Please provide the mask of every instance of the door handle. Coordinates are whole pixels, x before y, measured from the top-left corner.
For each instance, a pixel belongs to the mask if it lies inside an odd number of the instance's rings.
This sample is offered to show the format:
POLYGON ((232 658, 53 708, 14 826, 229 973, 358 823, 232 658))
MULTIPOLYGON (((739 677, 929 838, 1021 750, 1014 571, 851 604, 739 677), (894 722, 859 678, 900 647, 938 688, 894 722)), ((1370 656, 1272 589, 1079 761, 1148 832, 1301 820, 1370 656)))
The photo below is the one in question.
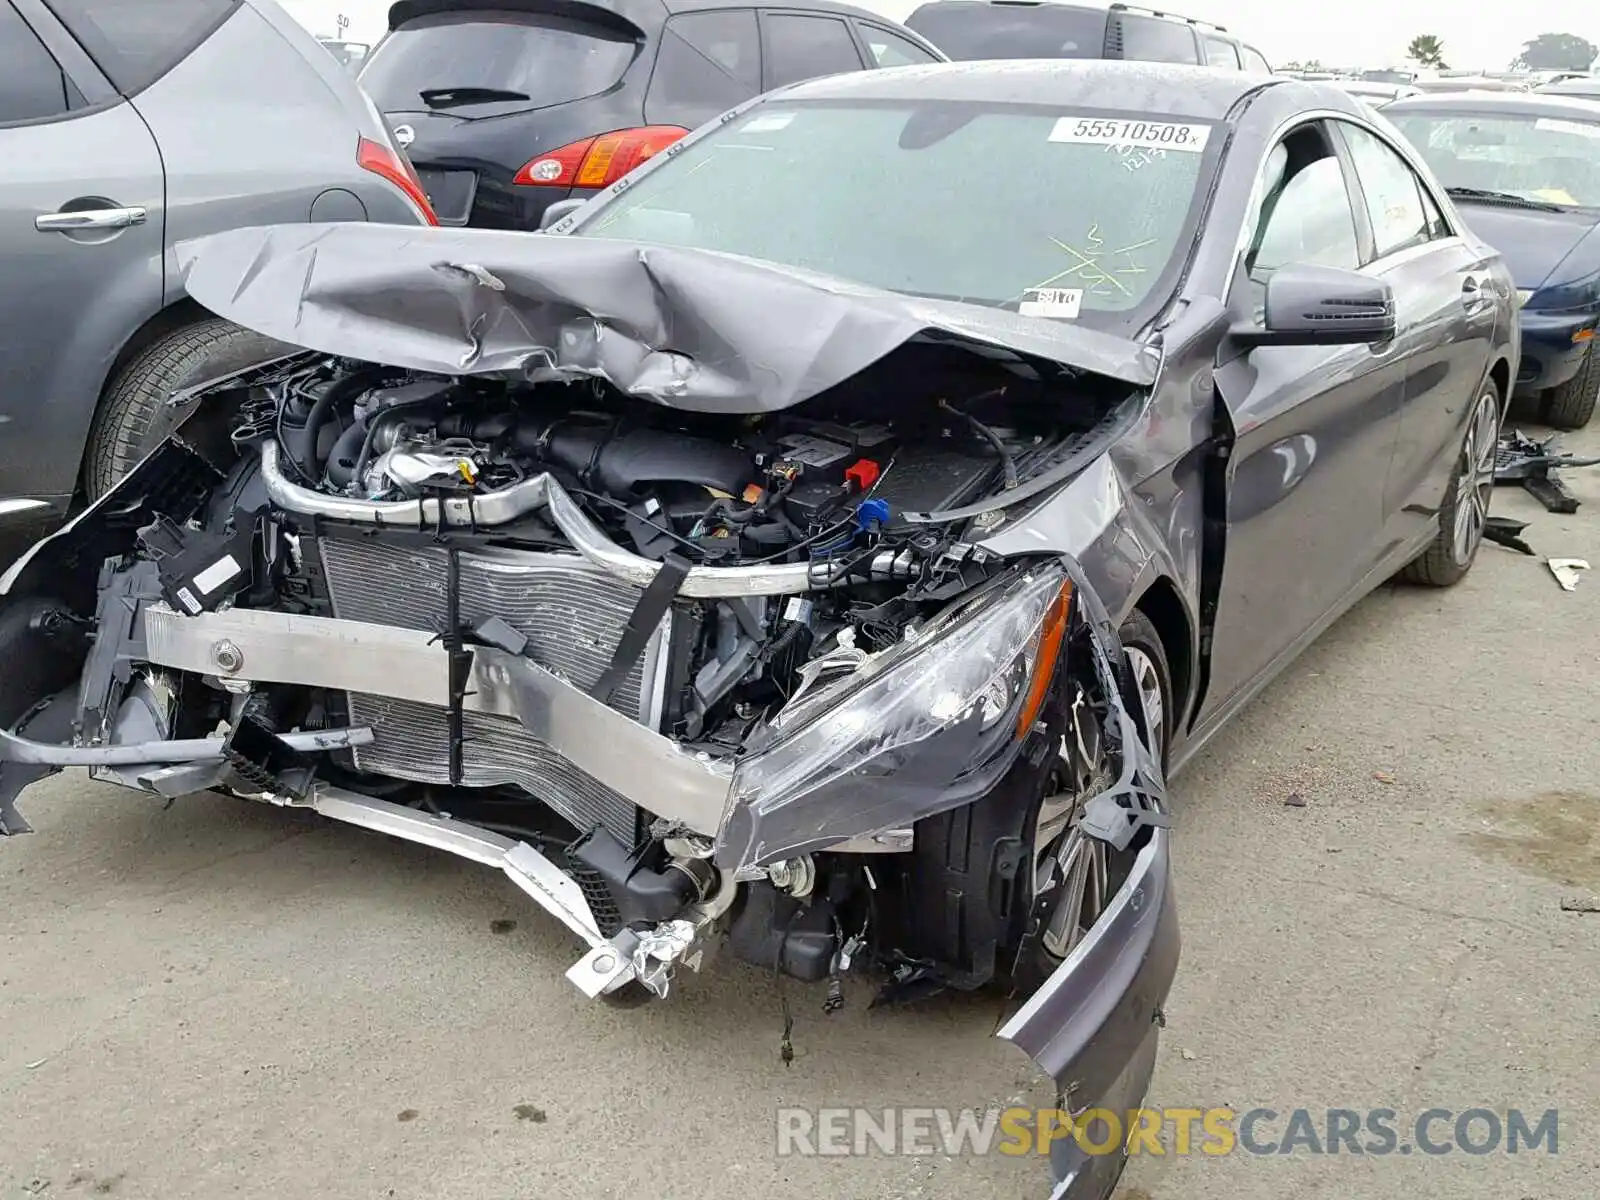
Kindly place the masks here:
POLYGON ((67 232, 92 229, 118 229, 145 224, 148 216, 146 208, 138 206, 90 210, 57 212, 38 216, 35 220, 36 229, 43 232, 67 232))
POLYGON ((1470 313, 1475 313, 1493 305, 1495 295, 1491 277, 1470 272, 1463 279, 1461 298, 1463 308, 1470 313))

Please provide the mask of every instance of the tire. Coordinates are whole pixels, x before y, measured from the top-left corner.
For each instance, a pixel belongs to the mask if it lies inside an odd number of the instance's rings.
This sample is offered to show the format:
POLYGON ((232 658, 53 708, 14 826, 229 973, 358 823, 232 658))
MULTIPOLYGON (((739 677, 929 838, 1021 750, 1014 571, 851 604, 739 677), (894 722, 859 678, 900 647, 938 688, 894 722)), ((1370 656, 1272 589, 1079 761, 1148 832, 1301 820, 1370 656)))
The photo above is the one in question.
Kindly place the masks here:
POLYGON ((1597 397, 1600 393, 1600 357, 1595 354, 1592 340, 1578 372, 1566 383, 1547 390, 1541 400, 1539 411, 1540 421, 1553 428, 1563 430, 1578 430, 1588 425, 1595 410, 1597 397))
POLYGON ((124 365, 107 385, 89 435, 83 471, 83 486, 90 502, 104 494, 177 426, 190 410, 167 408, 167 400, 173 392, 286 352, 292 348, 220 318, 208 318, 163 334, 124 365))
POLYGON ((1164 769, 1173 729, 1175 699, 1170 667, 1166 660, 1164 646, 1153 624, 1143 612, 1135 609, 1118 631, 1125 652, 1130 652, 1129 674, 1138 699, 1145 704, 1144 712, 1149 713, 1151 696, 1146 691, 1147 684, 1152 681, 1159 689, 1155 695, 1160 705, 1159 728, 1150 731, 1158 741, 1154 749, 1164 769), (1142 678, 1140 667, 1147 664, 1154 673, 1153 681, 1142 678), (1141 655, 1145 662, 1137 662, 1141 655))
MULTIPOLYGON (((1035 839, 1045 802, 1058 792, 1063 766, 1058 750, 1070 728, 1071 708, 1066 687, 1053 688, 1041 717, 1046 728, 1026 745, 1017 763, 993 789, 973 803, 917 823, 912 851, 895 867, 890 944, 914 958, 939 962, 950 986, 976 988, 995 981, 1022 992, 1039 984, 1061 961, 1039 945, 1019 961, 1017 954, 1034 904, 1037 860, 1035 839)), ((1162 689, 1162 743, 1165 747, 1173 705, 1171 679, 1158 633, 1145 615, 1136 611, 1119 631, 1125 646, 1145 655, 1162 689)), ((1114 894, 1133 859, 1131 851, 1124 861, 1109 861, 1103 898, 1114 894)))
POLYGON ((1400 571, 1398 578, 1404 582, 1433 587, 1453 586, 1466 576, 1477 556, 1494 486, 1495 459, 1502 418, 1502 400, 1497 385, 1487 380, 1475 405, 1440 509, 1436 536, 1425 551, 1400 571))
MULTIPOLYGON (((1135 608, 1118 631, 1125 655, 1124 703, 1139 703, 1158 759, 1164 768, 1171 737, 1175 700, 1171 674, 1159 633, 1146 615, 1135 608)), ((1088 841, 1083 848, 1098 859, 1099 897, 1083 896, 1071 944, 1091 927, 1102 909, 1122 884, 1137 854, 1132 848, 1119 852, 1101 843, 1088 841)), ((1010 981, 1019 992, 1036 990, 1060 965, 1069 946, 1051 942, 1051 934, 1034 942, 1030 953, 1018 961, 1010 981)), ((1034 864, 1045 847, 1036 845, 1039 811, 1046 797, 1041 796, 1030 810, 1027 862, 1034 864)), ((1052 935, 1059 940, 1063 928, 1057 925, 1052 935)), ((1070 920, 1072 914, 1059 914, 1070 920)))

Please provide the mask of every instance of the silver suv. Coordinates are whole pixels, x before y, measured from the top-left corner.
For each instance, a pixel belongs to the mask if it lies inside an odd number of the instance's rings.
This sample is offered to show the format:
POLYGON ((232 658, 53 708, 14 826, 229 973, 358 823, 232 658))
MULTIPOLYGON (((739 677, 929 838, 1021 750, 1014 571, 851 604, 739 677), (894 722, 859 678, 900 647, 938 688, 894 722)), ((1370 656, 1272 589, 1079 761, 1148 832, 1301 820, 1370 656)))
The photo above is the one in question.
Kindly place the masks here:
POLYGON ((167 398, 185 384, 221 375, 273 352, 265 338, 215 318, 186 297, 174 247, 187 239, 239 226, 308 221, 435 222, 428 201, 385 122, 345 69, 271 0, 0 0, 0 334, 0 530, 20 534, 57 521, 78 494, 100 495, 173 425, 167 398))

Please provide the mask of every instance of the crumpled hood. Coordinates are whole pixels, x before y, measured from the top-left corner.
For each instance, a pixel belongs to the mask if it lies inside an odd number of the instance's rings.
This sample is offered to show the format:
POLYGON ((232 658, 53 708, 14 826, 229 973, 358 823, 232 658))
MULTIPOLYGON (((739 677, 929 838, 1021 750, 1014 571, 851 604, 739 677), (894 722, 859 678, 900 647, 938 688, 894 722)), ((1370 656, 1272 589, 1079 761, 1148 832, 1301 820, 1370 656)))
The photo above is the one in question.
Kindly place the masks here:
POLYGON ((463 228, 441 229, 345 223, 243 228, 183 243, 176 250, 190 296, 216 314, 283 342, 342 356, 448 375, 510 373, 534 381, 598 377, 633 395, 685 410, 726 413, 765 412, 793 406, 837 384, 916 337, 945 338, 1069 365, 1143 387, 1153 382, 1158 356, 1138 343, 1076 325, 961 303, 918 299, 788 267, 706 251, 605 239, 463 228))

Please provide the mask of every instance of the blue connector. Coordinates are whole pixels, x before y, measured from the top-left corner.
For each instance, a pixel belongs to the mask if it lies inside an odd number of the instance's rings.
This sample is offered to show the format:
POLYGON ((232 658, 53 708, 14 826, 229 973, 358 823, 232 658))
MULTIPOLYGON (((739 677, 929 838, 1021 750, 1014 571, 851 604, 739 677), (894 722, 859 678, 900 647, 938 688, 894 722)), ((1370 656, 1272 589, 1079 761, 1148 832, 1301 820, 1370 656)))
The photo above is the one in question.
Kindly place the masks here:
POLYGON ((862 533, 873 533, 889 522, 891 511, 889 504, 881 499, 869 498, 861 502, 857 507, 856 516, 858 531, 862 533))

